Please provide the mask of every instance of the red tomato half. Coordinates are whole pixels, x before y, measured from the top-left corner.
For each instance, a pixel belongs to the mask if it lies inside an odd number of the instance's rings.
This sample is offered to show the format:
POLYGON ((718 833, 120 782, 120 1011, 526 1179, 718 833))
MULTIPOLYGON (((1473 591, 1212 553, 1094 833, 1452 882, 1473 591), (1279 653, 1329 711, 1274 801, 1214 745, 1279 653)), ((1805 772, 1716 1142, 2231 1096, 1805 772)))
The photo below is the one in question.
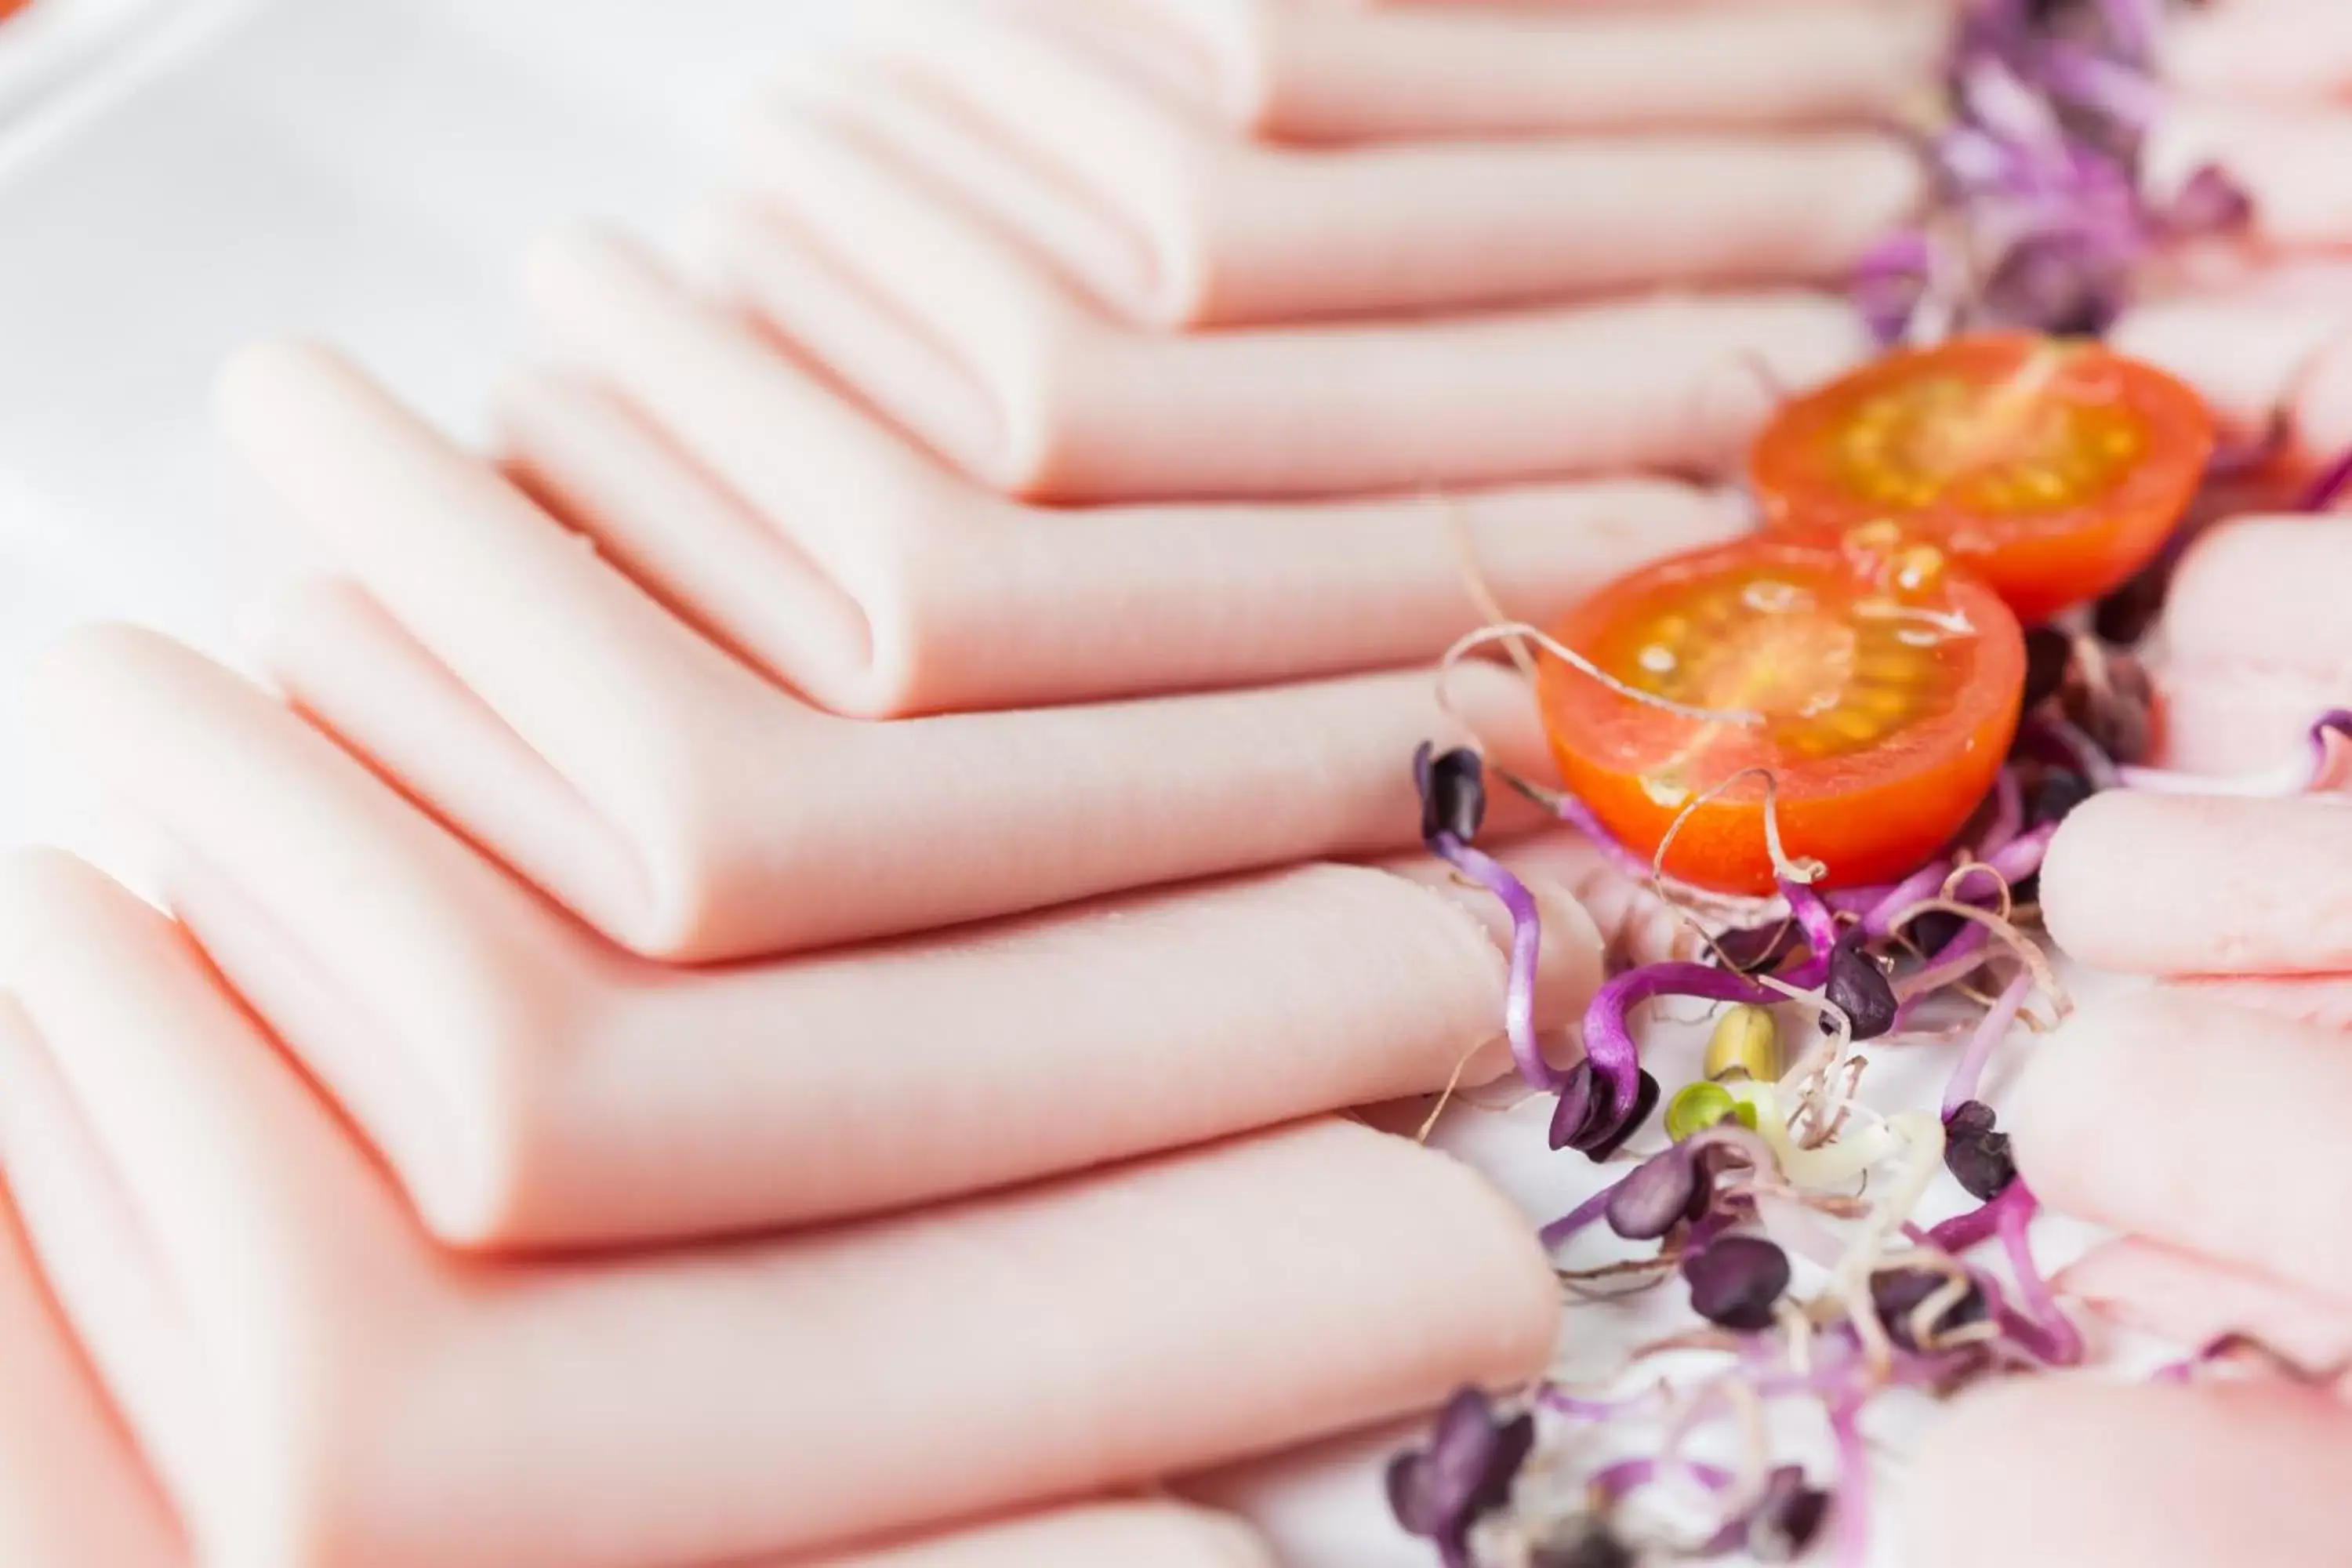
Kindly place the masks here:
POLYGON ((1565 783, 1622 843, 1648 857, 1687 809, 1664 864, 1674 877, 1715 890, 1755 895, 1773 890, 1762 777, 1749 775, 1694 806, 1708 791, 1752 768, 1771 773, 1785 851, 1823 862, 1830 885, 1866 884, 1906 876, 1952 838, 1989 792, 2018 724, 2025 663, 2020 623, 1988 586, 1948 567, 1940 552, 1883 523, 1857 530, 1835 548, 1756 537, 1651 563, 1602 590, 1570 613, 1554 635, 1624 685, 1691 709, 1752 713, 1760 722, 1688 717, 1624 695, 1554 657, 1543 660, 1538 689, 1549 739, 1565 783))
POLYGON ((1784 406, 1760 437, 1751 455, 1751 479, 1769 529, 1792 536, 1833 542, 1858 524, 1890 519, 1987 581, 2029 625, 2119 586, 2157 553, 2199 489, 2215 441, 2212 419, 2199 395, 2170 375, 2089 342, 1995 333, 1893 354, 1784 406))

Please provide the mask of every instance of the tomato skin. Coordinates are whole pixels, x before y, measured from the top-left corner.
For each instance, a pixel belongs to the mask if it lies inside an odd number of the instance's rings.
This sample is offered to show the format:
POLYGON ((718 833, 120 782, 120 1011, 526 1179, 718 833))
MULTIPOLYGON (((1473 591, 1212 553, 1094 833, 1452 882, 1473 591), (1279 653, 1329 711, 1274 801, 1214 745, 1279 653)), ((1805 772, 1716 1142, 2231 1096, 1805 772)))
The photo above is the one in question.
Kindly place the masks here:
MULTIPOLYGON (((1996 594, 1964 574, 1950 574, 1940 586, 1947 602, 1974 627, 1950 711, 1928 715, 1849 755, 1796 756, 1762 731, 1737 731, 1721 740, 1719 760, 1680 798, 1655 792, 1650 763, 1701 730, 1699 722, 1623 696, 1552 658, 1538 669, 1538 694, 1553 753, 1564 783, 1616 839, 1646 858, 1682 818, 1663 866, 1668 874, 1696 887, 1733 894, 1769 895, 1778 885, 1763 827, 1766 793, 1761 777, 1743 779, 1692 807, 1687 800, 1750 766, 1770 768, 1776 785, 1775 810, 1787 855, 1822 862, 1826 887, 1867 885, 1906 877, 1949 843, 1990 791, 2017 728, 2025 669, 2022 628, 1996 594)), ((1643 567, 1584 602, 1555 629, 1559 641, 1591 658, 1628 617, 1725 570, 1759 564, 1830 574, 1853 569, 1841 552, 1780 541, 1750 538, 1643 567)))
POLYGON ((2026 333, 1995 333, 1890 355, 1782 407, 1751 452, 1750 479, 1768 529, 1789 537, 1833 542, 1857 524, 1891 518, 1994 586, 2024 623, 2041 624, 2071 605, 2100 597, 2129 579, 2158 552, 2198 492, 2216 441, 2213 419, 2195 391, 2158 369, 2089 343, 2058 342, 2026 333), (1896 500, 1865 491, 1850 471, 1855 424, 1872 405, 1937 377, 1985 388, 2018 376, 2034 355, 2064 356, 2054 387, 2076 406, 2121 416, 2138 431, 2140 451, 2115 475, 2088 480, 2056 500, 1993 506, 1940 485, 1926 499, 1896 500))

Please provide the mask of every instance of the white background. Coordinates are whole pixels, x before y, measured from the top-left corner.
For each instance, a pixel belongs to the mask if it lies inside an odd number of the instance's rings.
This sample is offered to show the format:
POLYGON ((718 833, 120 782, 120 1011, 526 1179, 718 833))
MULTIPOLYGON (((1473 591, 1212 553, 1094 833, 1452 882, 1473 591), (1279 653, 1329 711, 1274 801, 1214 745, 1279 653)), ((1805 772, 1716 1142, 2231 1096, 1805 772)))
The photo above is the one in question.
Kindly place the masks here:
POLYGON ((246 337, 295 330, 341 342, 436 418, 467 433, 496 370, 527 352, 510 300, 513 258, 546 225, 592 216, 659 236, 693 192, 724 170, 729 117, 781 53, 833 31, 843 0, 37 0, 0 28, 0 841, 23 837, 31 825, 19 695, 27 661, 65 626, 88 617, 135 617, 218 647, 224 595, 205 391, 221 356, 246 337))

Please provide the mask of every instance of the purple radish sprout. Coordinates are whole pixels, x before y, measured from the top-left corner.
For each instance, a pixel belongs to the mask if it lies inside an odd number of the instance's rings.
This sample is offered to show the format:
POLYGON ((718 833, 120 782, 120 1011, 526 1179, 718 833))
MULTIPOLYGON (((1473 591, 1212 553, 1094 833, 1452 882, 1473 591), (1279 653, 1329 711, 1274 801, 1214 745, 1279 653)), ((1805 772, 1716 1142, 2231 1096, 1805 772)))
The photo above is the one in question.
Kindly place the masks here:
POLYGON ((1630 1015, 1643 1004, 1664 997, 1682 996, 1708 1001, 1769 1005, 1783 999, 1780 993, 1736 973, 1696 963, 1673 962, 1639 967, 1614 977, 1601 986, 1587 1008, 1583 1027, 1586 1061, 1610 1096, 1613 1115, 1621 1121, 1633 1115, 1640 1092, 1640 1048, 1630 1029, 1630 1015))
POLYGON ((1514 1482, 1535 1445, 1535 1421, 1529 1413, 1502 1418, 1481 1391, 1465 1387, 1442 1409, 1427 1444, 1395 1456, 1386 1472, 1386 1489, 1392 1514, 1407 1533, 1436 1542, 1445 1568, 1470 1568, 1468 1533, 1483 1518, 1508 1505, 1514 1482))
POLYGON ((2017 1176, 2009 1136, 1997 1129, 1997 1117, 1992 1108, 1977 1100, 1967 1100, 1946 1113, 1945 1165, 1964 1188, 1981 1202, 1990 1202, 2006 1191, 2017 1176))
POLYGON ((1842 1568, 1867 1568, 1870 1552, 1873 1483, 1866 1444, 1859 1428, 1863 1398, 1847 1393, 1831 1400, 1828 1415, 1837 1453, 1838 1478, 1832 1498, 1831 1512, 1838 1563, 1842 1568))
POLYGON ((1756 1332, 1770 1327, 1776 1320, 1776 1310, 1792 1280, 1792 1268, 1786 1252, 1770 1240, 1759 1237, 1727 1236, 1685 1256, 1679 1268, 1689 1288, 1692 1309, 1708 1321, 1738 1332, 1756 1332))
POLYGON ((2330 775, 2337 739, 2352 740, 2352 710, 2334 709, 2320 716, 2308 729, 2306 747, 2301 754, 2279 767, 2243 776, 2212 776, 2183 773, 2168 770, 2133 766, 2117 767, 2117 781, 2121 787, 2149 793, 2219 795, 2246 798, 2284 798, 2305 794, 2320 786, 2330 775))
POLYGON ((1541 917, 1533 893, 1518 878, 1472 843, 1483 821, 1486 799, 1482 762, 1475 752, 1461 747, 1440 754, 1426 742, 1414 753, 1414 773, 1423 805, 1423 837, 1429 850, 1495 896, 1508 912, 1513 928, 1505 1009, 1506 1030, 1514 1061, 1522 1079, 1538 1090, 1557 1090, 1564 1078, 1544 1057, 1535 1026, 1535 991, 1541 950, 1541 917))
POLYGON ((2352 489, 2352 447, 2334 458, 2311 483, 2299 501, 2298 510, 2314 513, 2330 510, 2348 489, 2352 489))
POLYGON ((2002 1195, 2019 1194, 1996 1215, 1996 1227, 2023 1304, 2026 1318, 2048 1336, 2048 1352, 2042 1358, 2056 1365, 2075 1365, 2082 1360, 2084 1347, 2080 1332, 2060 1306, 2031 1251, 2030 1226, 2040 1205, 2022 1180, 2015 1180, 2002 1195))
POLYGON ((1649 1458, 1635 1458, 1614 1462, 1593 1475, 1590 1485, 1605 1500, 1612 1505, 1639 1490, 1661 1483, 1668 1475, 1686 1477, 1706 1490, 1718 1495, 1730 1489, 1737 1478, 1727 1469, 1698 1460, 1679 1460, 1669 1467, 1649 1458))
POLYGON ((2031 972, 2021 972, 2007 985, 1978 1026, 1947 1085, 1942 1108, 1943 1118, 1948 1125, 1964 1104, 1977 1100, 1982 1075, 1994 1049, 2014 1024, 2035 983, 2031 972))
POLYGON ((2004 1215, 2011 1208, 2024 1207, 2029 1220, 2038 1209, 2038 1202, 2021 1180, 2012 1183, 1999 1195, 1977 1208, 1932 1226, 1927 1233, 1929 1245, 1957 1257, 1996 1237, 2004 1215))

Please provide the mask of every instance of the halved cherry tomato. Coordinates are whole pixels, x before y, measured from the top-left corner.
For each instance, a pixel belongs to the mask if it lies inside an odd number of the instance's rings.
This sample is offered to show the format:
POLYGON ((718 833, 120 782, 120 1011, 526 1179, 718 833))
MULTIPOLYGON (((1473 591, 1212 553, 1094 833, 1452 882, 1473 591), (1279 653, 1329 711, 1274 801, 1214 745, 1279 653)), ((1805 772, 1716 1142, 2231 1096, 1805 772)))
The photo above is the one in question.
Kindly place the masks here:
POLYGON ((1993 333, 1890 355, 1784 406, 1752 450, 1751 479, 1769 529, 1793 536, 1833 542, 1857 524, 1889 518, 1990 583, 2029 625, 2121 585, 2157 553, 2198 490, 2215 442, 2212 417, 2197 394, 2168 374, 2089 342, 1993 333))
POLYGON ((1555 657, 1542 660, 1538 688, 1548 734, 1566 784, 1622 844, 1651 857, 1677 817, 1689 811, 1664 861, 1669 873, 1702 888, 1750 895, 1773 890, 1762 776, 1754 773, 1701 798, 1749 769, 1769 770, 1785 852, 1822 861, 1831 885, 1865 884, 1905 877, 1953 838, 1989 792, 2016 730, 2026 666, 2018 620, 1985 584, 1949 567, 1939 551, 1875 523, 1831 548, 1759 536, 1650 563, 1591 596, 1557 627, 1557 639, 1624 685, 1694 710, 1754 714, 1761 722, 1686 716, 1625 695, 1555 657))

